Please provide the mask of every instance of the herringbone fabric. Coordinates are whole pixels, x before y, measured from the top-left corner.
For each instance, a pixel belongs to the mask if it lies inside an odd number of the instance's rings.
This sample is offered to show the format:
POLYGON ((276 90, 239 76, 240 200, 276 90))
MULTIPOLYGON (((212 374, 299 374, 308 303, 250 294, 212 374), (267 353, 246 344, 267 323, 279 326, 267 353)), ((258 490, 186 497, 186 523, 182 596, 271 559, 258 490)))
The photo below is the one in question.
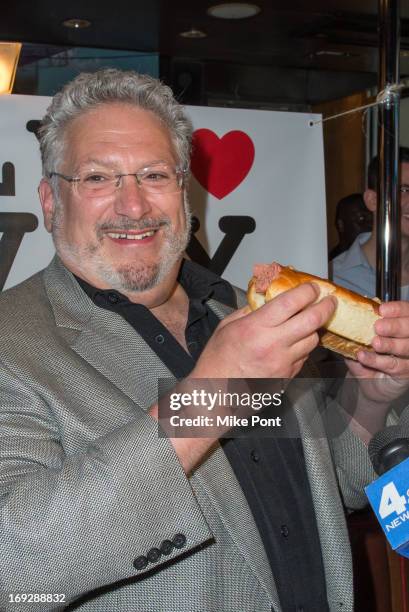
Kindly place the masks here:
MULTIPOLYGON (((280 609, 273 578, 260 538, 243 494, 221 449, 216 450, 188 481, 169 442, 158 437, 157 424, 145 411, 157 400, 157 378, 172 378, 168 370, 121 317, 95 306, 56 257, 50 266, 18 287, 5 292, 0 299, 1 342, 0 367, 0 611, 57 610, 65 606, 53 603, 24 604, 10 603, 10 593, 65 593, 68 603, 80 598, 73 608, 88 612, 268 612, 280 609), (138 571, 134 568, 133 561, 177 534, 185 534, 186 544, 138 571)), ((307 439, 304 448, 322 545, 331 611, 352 611, 352 577, 347 535, 330 452, 327 441, 307 439)), ((314 410, 314 396, 299 398, 298 411, 314 410)), ((219 304, 210 304, 220 316, 225 316, 228 309, 219 304)), ((342 459, 342 444, 337 449, 337 458, 342 459)), ((362 484, 347 485, 356 491, 362 484)))

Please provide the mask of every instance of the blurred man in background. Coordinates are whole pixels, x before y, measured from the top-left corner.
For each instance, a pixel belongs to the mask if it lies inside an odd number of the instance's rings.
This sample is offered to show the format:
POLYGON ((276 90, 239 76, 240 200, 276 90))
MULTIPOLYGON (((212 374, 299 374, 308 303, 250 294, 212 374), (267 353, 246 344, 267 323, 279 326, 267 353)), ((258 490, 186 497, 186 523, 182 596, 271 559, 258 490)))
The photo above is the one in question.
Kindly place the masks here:
MULTIPOLYGON (((373 213, 372 232, 360 234, 355 240, 349 249, 336 257, 332 262, 332 277, 335 282, 340 285, 369 297, 374 297, 376 293, 376 221, 378 166, 378 158, 374 157, 371 161, 368 168, 368 187, 362 196, 368 210, 373 213)), ((400 178, 401 220, 401 300, 409 300, 409 147, 400 147, 400 178)))
POLYGON ((355 193, 342 198, 338 203, 336 209, 336 214, 335 223, 339 238, 339 242, 331 251, 328 258, 331 260, 348 249, 359 235, 365 232, 370 232, 372 228, 373 213, 366 207, 362 193, 355 193))

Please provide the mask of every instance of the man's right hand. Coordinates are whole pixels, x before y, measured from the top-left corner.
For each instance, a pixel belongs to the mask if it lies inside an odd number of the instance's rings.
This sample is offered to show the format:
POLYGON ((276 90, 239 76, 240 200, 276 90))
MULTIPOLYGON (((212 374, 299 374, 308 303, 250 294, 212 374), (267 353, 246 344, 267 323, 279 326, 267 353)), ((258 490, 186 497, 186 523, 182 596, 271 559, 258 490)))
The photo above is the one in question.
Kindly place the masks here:
POLYGON ((190 376, 192 378, 292 378, 299 372, 311 352, 317 345, 319 340, 317 331, 329 320, 336 308, 336 300, 329 296, 316 303, 319 291, 312 283, 305 283, 278 296, 252 313, 247 306, 234 312, 220 323, 208 343, 190 376))
MULTIPOLYGON (((327 297, 315 304, 319 291, 313 284, 307 283, 283 293, 252 313, 247 306, 234 312, 219 324, 206 346, 188 379, 179 383, 177 387, 180 392, 189 392, 195 378, 218 380, 218 387, 220 379, 235 378, 292 378, 299 372, 310 353, 317 345, 319 340, 317 330, 325 324, 335 311, 337 301, 332 297, 327 297)), ((215 437, 175 438, 171 437, 170 440, 186 473, 191 473, 216 442, 215 437)), ((149 413, 158 420, 158 406, 154 406, 149 413)))

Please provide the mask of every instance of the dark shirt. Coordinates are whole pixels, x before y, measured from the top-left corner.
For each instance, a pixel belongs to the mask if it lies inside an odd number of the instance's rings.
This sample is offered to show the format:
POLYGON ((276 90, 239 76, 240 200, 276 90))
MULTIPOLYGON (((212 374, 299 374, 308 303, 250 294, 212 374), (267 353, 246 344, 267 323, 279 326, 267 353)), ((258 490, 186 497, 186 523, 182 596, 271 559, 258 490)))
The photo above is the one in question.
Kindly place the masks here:
MULTIPOLYGON (((276 583, 283 612, 324 612, 328 610, 324 570, 318 533, 301 441, 293 438, 257 438, 253 436, 222 440, 221 444, 247 499, 266 551, 276 583)), ((189 298, 189 308, 185 336, 189 354, 144 305, 131 303, 125 296, 114 290, 98 290, 81 279, 77 279, 90 298, 99 306, 119 314, 137 331, 178 380, 188 376, 219 321, 217 317, 208 305, 208 300, 212 298, 232 308, 237 307, 235 293, 230 285, 209 271, 189 261, 184 261, 178 279, 189 298)))

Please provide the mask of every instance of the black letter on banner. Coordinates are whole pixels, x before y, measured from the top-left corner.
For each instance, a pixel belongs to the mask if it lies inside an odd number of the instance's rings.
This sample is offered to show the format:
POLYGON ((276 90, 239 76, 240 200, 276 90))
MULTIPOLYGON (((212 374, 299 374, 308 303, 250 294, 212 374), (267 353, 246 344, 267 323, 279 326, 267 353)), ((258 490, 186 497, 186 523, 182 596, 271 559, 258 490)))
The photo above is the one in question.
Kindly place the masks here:
POLYGON ((222 275, 240 244, 245 234, 253 233, 257 225, 253 217, 245 216, 225 216, 220 218, 219 223, 219 228, 225 235, 218 247, 212 259, 208 255, 198 240, 194 235, 200 227, 200 223, 197 218, 193 217, 192 222, 192 235, 186 251, 190 258, 197 263, 209 269, 219 275, 222 275))
POLYGON ((2 290, 5 284, 15 258, 20 245, 25 233, 34 231, 38 225, 38 218, 34 215, 30 213, 14 213, 6 212, 0 214, 0 233, 3 233, 0 243, 0 290, 2 290))
POLYGON ((206 251, 201 244, 194 234, 200 229, 200 222, 197 218, 193 216, 192 219, 191 231, 191 235, 189 243, 186 249, 186 251, 190 258, 195 262, 208 269, 210 269, 211 265, 211 260, 206 251))
POLYGON ((41 123, 41 121, 39 120, 31 120, 26 123, 26 128, 28 132, 34 133, 38 140, 38 131, 40 127, 41 123))
POLYGON ((14 165, 10 162, 5 162, 2 167, 2 181, 0 184, 0 196, 15 196, 15 170, 14 165))

